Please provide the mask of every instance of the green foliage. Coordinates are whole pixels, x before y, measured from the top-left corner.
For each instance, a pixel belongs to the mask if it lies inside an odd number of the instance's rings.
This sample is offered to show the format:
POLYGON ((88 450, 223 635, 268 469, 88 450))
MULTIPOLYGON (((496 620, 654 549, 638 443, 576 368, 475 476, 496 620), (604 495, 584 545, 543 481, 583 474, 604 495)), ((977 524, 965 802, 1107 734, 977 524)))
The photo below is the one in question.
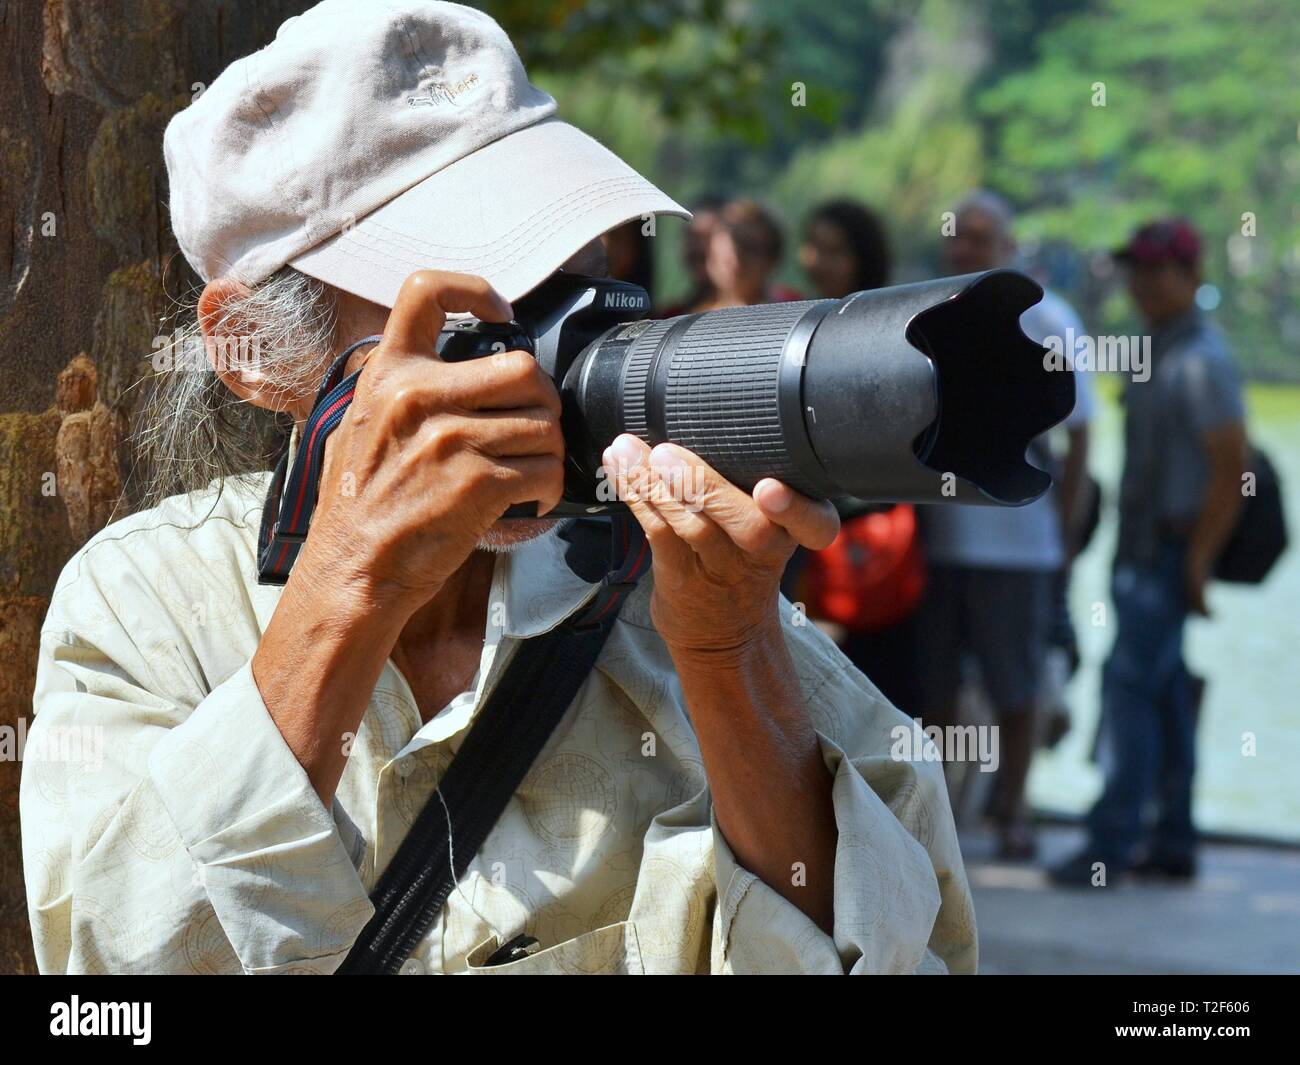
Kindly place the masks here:
POLYGON ((546 4, 520 0, 481 0, 475 4, 506 27, 531 74, 541 80, 578 71, 583 83, 599 91, 616 88, 654 101, 662 117, 677 121, 690 114, 704 114, 716 127, 744 133, 752 139, 761 138, 762 128, 754 98, 777 41, 771 29, 750 16, 745 5, 719 0, 552 0, 546 4))
POLYGON ((1300 215, 1295 206, 1300 173, 1300 23, 1289 5, 1252 0, 1143 0, 1142 4, 1106 0, 1060 25, 1040 41, 1038 63, 1007 75, 978 98, 978 112, 989 123, 990 180, 1028 209, 1021 220, 1025 235, 1070 242, 1084 249, 1109 249, 1137 224, 1157 215, 1176 213, 1191 217, 1206 238, 1207 277, 1221 287, 1225 297, 1219 312, 1245 361, 1261 372, 1294 375, 1296 361, 1284 353, 1300 340, 1300 215))
POLYGON ((797 153, 774 182, 777 199, 794 217, 800 217, 819 201, 840 194, 860 198, 880 210, 891 228, 893 242, 904 260, 926 260, 938 238, 942 213, 981 179, 984 165, 980 133, 965 103, 987 59, 989 48, 980 8, 942 0, 926 0, 909 20, 899 25, 891 39, 890 57, 880 75, 865 123, 797 153))

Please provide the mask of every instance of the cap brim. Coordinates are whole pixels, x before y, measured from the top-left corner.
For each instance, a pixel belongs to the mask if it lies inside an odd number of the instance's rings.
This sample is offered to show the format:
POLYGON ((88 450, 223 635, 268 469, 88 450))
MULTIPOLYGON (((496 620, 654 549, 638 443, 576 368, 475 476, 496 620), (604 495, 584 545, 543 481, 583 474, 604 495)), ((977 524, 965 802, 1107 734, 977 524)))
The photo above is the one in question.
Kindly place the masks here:
POLYGON ((483 276, 510 302, 537 286, 593 238, 631 219, 662 214, 690 218, 690 214, 597 141, 568 124, 552 118, 507 135, 448 166, 371 212, 352 226, 290 261, 292 266, 327 283, 384 306, 393 306, 403 281, 420 269, 438 269, 483 276))

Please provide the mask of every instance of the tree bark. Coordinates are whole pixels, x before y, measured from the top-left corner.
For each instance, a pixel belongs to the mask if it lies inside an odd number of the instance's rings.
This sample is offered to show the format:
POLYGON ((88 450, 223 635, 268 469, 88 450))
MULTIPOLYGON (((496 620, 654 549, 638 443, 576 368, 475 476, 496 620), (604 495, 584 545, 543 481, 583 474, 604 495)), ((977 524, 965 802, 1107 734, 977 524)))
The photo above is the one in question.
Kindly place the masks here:
MULTIPOLYGON (((166 175, 161 148, 162 129, 232 60, 268 44, 282 20, 311 6, 308 0, 0 0, 0 350, 0 728, 29 724, 38 634, 56 578, 71 553, 131 501, 121 499, 137 382, 145 376, 164 313, 198 283, 176 248, 166 213, 166 175)), ((22 876, 18 813, 19 761, 0 764, 0 973, 35 973, 22 876)))

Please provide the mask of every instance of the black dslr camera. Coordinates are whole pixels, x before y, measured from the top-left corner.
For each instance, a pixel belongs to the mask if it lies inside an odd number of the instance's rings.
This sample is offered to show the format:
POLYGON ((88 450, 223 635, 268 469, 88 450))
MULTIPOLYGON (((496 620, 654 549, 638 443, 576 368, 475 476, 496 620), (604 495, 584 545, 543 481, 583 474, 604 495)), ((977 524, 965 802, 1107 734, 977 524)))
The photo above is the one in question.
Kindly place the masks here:
MULTIPOLYGON (((843 299, 766 304, 651 321, 647 292, 629 283, 560 272, 514 304, 515 320, 502 324, 467 320, 448 325, 439 340, 441 358, 454 362, 512 349, 529 350, 555 382, 563 402, 562 426, 566 449, 564 498, 552 516, 598 514, 621 508, 601 473, 601 452, 621 432, 632 432, 652 446, 668 440, 691 450, 746 491, 764 477, 775 477, 813 498, 844 496, 879 502, 953 502, 1020 505, 1039 497, 1051 483, 1048 475, 1025 460, 1032 439, 1067 416, 1074 404, 1073 374, 1044 362, 1047 351, 1020 332, 1019 316, 1042 297, 1041 287, 1020 272, 995 271, 856 293, 843 299)), ((509 508, 508 517, 536 516, 534 503, 509 508)))

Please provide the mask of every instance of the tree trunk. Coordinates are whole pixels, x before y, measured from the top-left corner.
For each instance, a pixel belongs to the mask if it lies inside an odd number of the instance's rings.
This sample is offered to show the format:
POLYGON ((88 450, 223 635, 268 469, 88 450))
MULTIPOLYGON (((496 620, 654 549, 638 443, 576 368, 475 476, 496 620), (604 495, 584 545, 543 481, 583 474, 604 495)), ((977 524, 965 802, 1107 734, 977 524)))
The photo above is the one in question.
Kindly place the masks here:
MULTIPOLYGON (((312 5, 305 0, 0 0, 0 333, 0 728, 17 732, 20 718, 29 723, 38 633, 57 576, 70 554, 128 501, 120 501, 136 382, 145 375, 164 311, 197 282, 176 248, 165 209, 167 183, 160 142, 165 124, 234 59, 266 45, 284 19, 312 5)), ((0 972, 35 972, 21 870, 17 800, 20 762, 0 763, 0 972)))

